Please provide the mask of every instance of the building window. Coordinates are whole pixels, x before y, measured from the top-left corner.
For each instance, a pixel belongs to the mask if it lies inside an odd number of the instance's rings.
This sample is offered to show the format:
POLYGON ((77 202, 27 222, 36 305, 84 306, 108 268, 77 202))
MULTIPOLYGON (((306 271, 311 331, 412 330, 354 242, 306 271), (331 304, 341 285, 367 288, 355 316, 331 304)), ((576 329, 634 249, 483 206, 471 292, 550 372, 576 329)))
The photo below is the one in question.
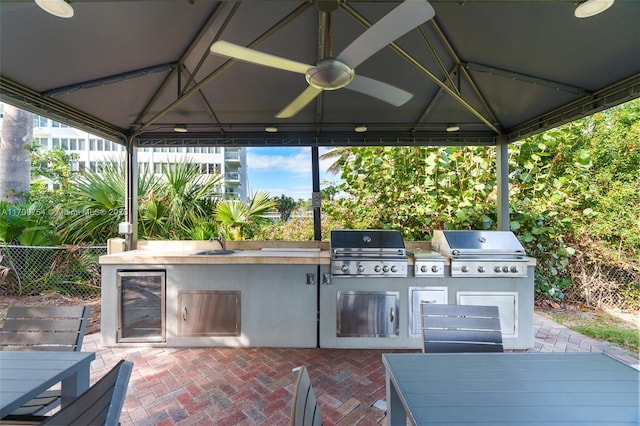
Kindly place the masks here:
POLYGON ((35 143, 44 149, 48 149, 49 148, 48 143, 48 138, 44 137, 42 138, 34 138, 35 143))
POLYGON ((96 162, 94 161, 90 161, 89 164, 89 169, 94 172, 95 172, 97 168, 96 166, 96 162))
POLYGON ((48 119, 44 117, 37 115, 34 114, 33 117, 33 127, 47 127, 48 123, 48 119))
POLYGON ((52 127, 63 128, 69 128, 69 126, 52 120, 52 127))
POLYGON ((83 172, 86 170, 86 166, 85 161, 79 161, 78 164, 78 171, 83 172))

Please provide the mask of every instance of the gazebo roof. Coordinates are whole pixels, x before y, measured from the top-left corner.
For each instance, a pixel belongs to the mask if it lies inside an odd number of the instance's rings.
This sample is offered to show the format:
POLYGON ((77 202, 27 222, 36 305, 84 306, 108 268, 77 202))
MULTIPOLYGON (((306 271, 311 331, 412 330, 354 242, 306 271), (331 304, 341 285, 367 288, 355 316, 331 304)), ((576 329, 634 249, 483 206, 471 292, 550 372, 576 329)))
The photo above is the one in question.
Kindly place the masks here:
POLYGON ((391 145, 494 144, 498 140, 514 141, 640 96, 640 1, 618 0, 609 9, 593 18, 575 18, 576 0, 431 0, 436 17, 403 35, 357 66, 355 75, 369 77, 403 89, 414 97, 397 107, 347 88, 325 91, 291 118, 275 118, 277 113, 309 86, 303 74, 232 60, 209 52, 213 41, 223 40, 311 65, 332 53, 339 53, 369 27, 401 3, 397 1, 342 0, 328 18, 319 8, 325 2, 284 0, 222 1, 192 0, 135 1, 131 0, 73 0, 74 17, 65 20, 44 12, 31 0, 0 1, 0 100, 120 142, 135 136, 140 145, 185 145, 194 144, 260 146, 266 145, 339 146, 359 144, 391 145), (175 125, 186 125, 187 133, 174 133, 175 125), (355 133, 355 125, 367 125, 366 133, 355 133), (460 131, 446 132, 448 124, 458 124, 460 131), (265 133, 265 126, 277 127, 278 133, 265 133))

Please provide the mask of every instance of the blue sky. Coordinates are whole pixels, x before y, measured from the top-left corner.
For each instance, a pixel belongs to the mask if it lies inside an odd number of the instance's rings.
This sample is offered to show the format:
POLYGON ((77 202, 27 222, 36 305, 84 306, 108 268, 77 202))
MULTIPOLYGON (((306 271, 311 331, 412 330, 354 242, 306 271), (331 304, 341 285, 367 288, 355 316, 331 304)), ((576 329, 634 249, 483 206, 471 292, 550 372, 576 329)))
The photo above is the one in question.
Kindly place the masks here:
MULTIPOLYGON (((295 200, 302 199, 306 200, 311 198, 312 182, 311 147, 271 147, 257 148, 251 147, 247 149, 248 177, 248 195, 254 194, 258 191, 266 191, 273 197, 278 197, 283 194, 291 197, 295 200)), ((320 161, 320 181, 330 181, 337 182, 339 177, 325 173, 326 169, 333 161, 320 161)), ((327 150, 320 148, 320 155, 327 150)))

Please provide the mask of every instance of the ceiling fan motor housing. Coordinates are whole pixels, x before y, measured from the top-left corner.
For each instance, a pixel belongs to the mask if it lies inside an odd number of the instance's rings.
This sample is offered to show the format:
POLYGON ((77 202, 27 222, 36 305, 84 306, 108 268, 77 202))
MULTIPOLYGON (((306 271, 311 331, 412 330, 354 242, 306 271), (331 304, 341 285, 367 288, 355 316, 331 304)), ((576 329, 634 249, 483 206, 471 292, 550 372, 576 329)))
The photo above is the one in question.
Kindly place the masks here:
POLYGON ((324 90, 335 90, 344 87, 352 81, 356 73, 347 65, 333 58, 327 58, 322 60, 314 67, 309 69, 305 75, 307 82, 313 87, 324 90))

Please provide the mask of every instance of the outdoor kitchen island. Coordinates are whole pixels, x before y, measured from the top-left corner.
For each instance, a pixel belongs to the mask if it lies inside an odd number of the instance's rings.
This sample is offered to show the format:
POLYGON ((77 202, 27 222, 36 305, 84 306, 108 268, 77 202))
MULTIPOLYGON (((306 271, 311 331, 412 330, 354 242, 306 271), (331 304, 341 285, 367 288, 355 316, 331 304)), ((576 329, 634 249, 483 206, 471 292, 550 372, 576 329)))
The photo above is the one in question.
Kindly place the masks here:
MULTIPOLYGON (((406 277, 388 277, 336 276, 332 272, 329 242, 229 242, 228 247, 233 253, 219 254, 217 243, 203 241, 157 242, 140 243, 138 250, 108 254, 100 258, 102 270, 102 313, 101 332, 104 345, 187 347, 209 346, 228 347, 311 347, 340 348, 395 348, 416 349, 422 347, 415 304, 424 299, 434 303, 497 304, 501 310, 505 349, 525 349, 533 346, 533 258, 527 264, 527 278, 459 278, 450 276, 450 262, 443 258, 443 276, 422 275, 413 269, 420 260, 408 256, 406 277), (368 311, 381 302, 383 316, 359 313, 346 322, 348 306, 368 306, 368 311)), ((407 243, 408 249, 428 254, 429 243, 407 243)))

